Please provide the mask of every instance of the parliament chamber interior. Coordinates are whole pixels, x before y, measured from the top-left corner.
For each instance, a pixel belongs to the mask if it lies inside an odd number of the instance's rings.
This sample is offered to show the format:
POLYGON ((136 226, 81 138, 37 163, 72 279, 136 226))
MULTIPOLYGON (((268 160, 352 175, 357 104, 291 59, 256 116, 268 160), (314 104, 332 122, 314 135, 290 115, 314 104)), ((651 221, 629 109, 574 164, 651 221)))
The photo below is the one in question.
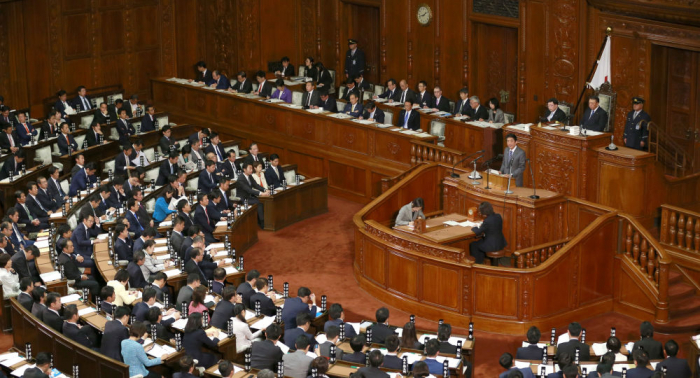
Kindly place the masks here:
POLYGON ((3 297, 0 313, 0 377, 209 378, 591 377, 700 378, 700 1, 689 0, 0 0, 0 281, 3 297))

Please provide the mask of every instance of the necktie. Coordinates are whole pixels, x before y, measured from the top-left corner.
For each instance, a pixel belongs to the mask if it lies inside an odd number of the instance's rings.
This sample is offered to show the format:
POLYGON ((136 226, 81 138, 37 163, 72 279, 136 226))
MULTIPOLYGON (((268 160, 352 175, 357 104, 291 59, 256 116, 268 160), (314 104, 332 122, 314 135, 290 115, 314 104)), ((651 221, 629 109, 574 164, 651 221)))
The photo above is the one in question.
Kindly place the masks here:
POLYGON ((29 220, 32 221, 34 220, 34 218, 27 207, 26 204, 22 204, 22 206, 28 215, 29 220))
POLYGON ((23 125, 28 135, 30 132, 28 128, 26 123, 24 124, 23 125))
POLYGON ((226 193, 223 190, 222 192, 222 196, 225 202, 226 208, 228 208, 228 202, 226 193))
POLYGON ((312 91, 310 91, 309 93, 308 91, 307 106, 310 106, 310 102, 312 94, 312 91))
POLYGON ((136 222, 142 231, 143 229, 143 228, 138 219, 138 218, 135 213, 132 212, 132 216, 133 214, 135 221, 136 219, 136 222))
POLYGON ((509 153, 509 161, 512 162, 513 150, 510 150, 509 153))
POLYGON ((408 128, 407 122, 409 118, 410 112, 406 112, 404 120, 404 127, 407 128, 408 128))
POLYGON ((174 165, 170 164, 170 173, 173 174, 174 174, 173 166, 174 165))
POLYGON ((208 173, 209 179, 212 183, 213 182, 212 178, 211 173, 208 173))
POLYGON ((402 93, 401 102, 405 102, 405 99, 406 91, 403 91, 402 93))
POLYGON ((638 117, 639 112, 635 112, 633 116, 633 119, 636 119, 637 115, 638 117))
POLYGON ((9 134, 7 134, 7 136, 10 142, 10 146, 12 147, 16 146, 14 144, 13 137, 9 134))
POLYGON ((439 104, 440 98, 438 98, 440 97, 436 98, 436 108, 439 104))
POLYGON ((88 103, 86 98, 85 97, 81 97, 83 102, 84 109, 88 110, 89 108, 90 110, 90 105, 88 103))
POLYGON ((206 215, 208 220, 209 220, 208 213, 206 207, 203 206, 204 212, 205 210, 205 215, 206 215))
POLYGON ((351 107, 351 112, 354 112, 355 107, 354 103, 351 107))
POLYGON ((35 201, 39 206, 42 211, 47 212, 46 210, 37 199, 33 197, 33 198, 35 201))
POLYGON ((595 110, 592 110, 590 115, 589 120, 592 119, 592 118, 594 114, 595 110))

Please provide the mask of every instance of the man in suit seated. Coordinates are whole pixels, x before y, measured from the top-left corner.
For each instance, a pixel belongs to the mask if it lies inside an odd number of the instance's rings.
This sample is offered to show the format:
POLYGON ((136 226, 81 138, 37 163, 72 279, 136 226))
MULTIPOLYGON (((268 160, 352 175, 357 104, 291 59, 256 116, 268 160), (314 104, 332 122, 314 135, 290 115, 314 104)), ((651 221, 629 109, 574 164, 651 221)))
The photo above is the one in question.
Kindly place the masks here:
POLYGON ((440 350, 439 348, 440 353, 451 354, 456 354, 457 345, 451 344, 449 341, 451 334, 451 325, 447 323, 443 323, 438 326, 437 335, 438 340, 440 343, 440 350))
MULTIPOLYGON (((632 354, 633 359, 635 367, 636 368, 628 369, 627 374, 627 378, 648 378, 653 377, 654 371, 649 368, 649 354, 644 350, 640 349, 636 349, 632 354)), ((674 378, 677 376, 673 376, 674 378)))
POLYGON ((65 307, 64 312, 65 321, 63 325, 62 333, 68 338, 82 345, 87 348, 96 349, 96 336, 90 327, 84 327, 78 324, 79 318, 78 309, 75 304, 70 304, 65 307), (94 339, 94 342, 90 339, 94 339))
POLYGON ((337 107, 337 103, 334 97, 330 95, 327 90, 323 89, 319 91, 320 98, 320 102, 318 106, 311 108, 318 109, 319 108, 332 113, 338 113, 337 107))
POLYGON ((187 285, 184 286, 179 290, 176 301, 175 306, 181 313, 186 310, 188 305, 192 299, 192 295, 195 289, 201 285, 201 278, 200 274, 188 274, 187 279, 187 285), (182 307, 183 303, 185 304, 185 308, 182 307))
POLYGON ((369 353, 369 365, 362 367, 357 370, 357 373, 362 374, 366 378, 389 378, 389 374, 381 370, 380 368, 383 364, 384 360, 384 356, 380 350, 374 350, 369 353))
POLYGON ((282 319, 286 330, 297 328, 296 319, 297 314, 302 313, 308 313, 312 318, 312 319, 316 317, 317 309, 315 299, 316 299, 315 294, 311 293, 310 289, 302 286, 298 289, 296 298, 286 298, 282 313, 282 319))
POLYGON ((216 163, 211 160, 207 160, 205 164, 205 169, 200 172, 198 183, 198 189, 201 194, 208 194, 217 187, 218 179, 214 172, 216 169, 216 163))
POLYGON ((245 280, 247 280, 239 285, 236 291, 242 298, 241 304, 242 302, 248 309, 250 302, 250 298, 255 292, 254 288, 258 278, 260 277, 260 272, 254 269, 247 272, 245 280))
POLYGON ((347 114, 353 117, 360 117, 363 113, 363 106, 359 99, 359 95, 356 93, 350 93, 349 98, 349 103, 346 104, 344 108, 343 113, 347 114))
POLYGON ((67 119, 67 114, 71 113, 71 114, 75 112, 71 105, 67 102, 67 93, 65 90, 61 90, 56 93, 58 98, 54 105, 54 108, 56 111, 61 113, 61 119, 67 119))
POLYGON ((480 106, 480 100, 478 96, 471 96, 469 101, 472 111, 472 115, 470 118, 475 121, 483 121, 488 120, 488 112, 487 108, 480 106))
POLYGON ((210 85, 208 85, 212 88, 218 89, 227 90, 230 88, 230 82, 228 78, 224 75, 220 74, 221 73, 217 70, 213 70, 215 71, 212 71, 212 81, 210 85))
POLYGON ((639 349, 643 349, 648 354, 649 358, 655 360, 664 358, 663 347, 661 343, 653 338, 654 330, 653 325, 647 321, 643 321, 640 326, 640 333, 641 339, 635 342, 632 350, 628 359, 630 361, 632 360, 631 353, 632 352, 639 349))
POLYGON ((388 324, 389 314, 390 316, 389 309, 385 307, 381 307, 375 312, 376 324, 371 326, 372 330, 372 342, 375 343, 383 344, 388 336, 392 335, 396 333, 396 327, 393 327, 388 324))
POLYGON ((273 88, 273 84, 266 79, 264 71, 258 71, 256 74, 256 79, 258 83, 258 89, 253 93, 258 96, 266 98, 270 98, 272 94, 273 88))
POLYGON ((559 101, 555 98, 551 98, 547 100, 547 105, 548 111, 545 116, 540 117, 540 121, 543 122, 553 123, 558 122, 563 124, 567 124, 567 117, 563 110, 558 107, 559 101))
POLYGON ((61 296, 59 293, 51 292, 47 296, 46 302, 47 306, 43 313, 42 318, 45 323, 58 332, 62 334, 63 328, 63 319, 59 312, 62 306, 61 303, 61 296))
POLYGON ((527 338, 529 345, 526 347, 519 347, 516 354, 516 359, 521 360, 541 360, 544 350, 537 345, 540 341, 541 333, 539 329, 535 326, 531 326, 527 332, 527 338))
MULTIPOLYGON (((47 218, 52 214, 55 207, 48 195, 48 193, 44 188, 40 188, 41 184, 37 185, 34 181, 30 181, 27 185, 28 196, 26 198, 26 204, 31 212, 39 218, 47 218)), ((43 184, 45 188, 47 184, 45 177, 39 177, 39 182, 43 184)))
MULTIPOLYGON (((155 117, 155 108, 151 105, 146 105, 146 114, 142 117, 140 131, 143 133, 153 131, 155 131, 155 124, 157 121, 155 117)), ((162 124, 158 127, 163 126, 162 124)))
MULTIPOLYGON (((319 351, 321 356, 325 357, 330 358, 330 349, 331 345, 336 345, 336 355, 337 360, 343 360, 343 356, 344 354, 343 350, 337 347, 340 342, 339 337, 340 330, 337 326, 333 325, 329 326, 324 325, 324 328, 326 337, 326 341, 320 344, 319 345, 319 351)), ((398 346, 398 340, 397 342, 397 348, 398 346)))
POLYGON ((346 89, 343 95, 342 100, 347 102, 350 101, 350 96, 354 93, 359 100, 360 97, 360 93, 358 89, 356 88, 356 84, 354 80, 354 78, 348 78, 346 82, 346 89))
MULTIPOLYGON (((185 265, 185 271, 190 275, 199 275, 200 283, 205 286, 208 286, 208 277, 204 272, 204 268, 211 264, 215 265, 215 267, 218 267, 218 263, 211 263, 207 261, 204 261, 204 249, 197 247, 195 247, 190 250, 189 254, 190 258, 185 265)), ((201 240, 199 243, 197 240, 202 237, 197 236, 194 243, 199 246, 201 245, 201 240)))
POLYGON ((27 122, 25 113, 20 113, 17 115, 19 123, 16 127, 17 138, 22 146, 26 145, 30 143, 33 137, 36 142, 38 136, 38 132, 31 124, 27 122))
POLYGON ((218 241, 218 240, 214 238, 213 233, 215 229, 215 224, 221 219, 213 219, 214 214, 209 214, 208 208, 209 202, 209 197, 205 194, 198 194, 198 203, 195 211, 193 220, 196 225, 200 226, 205 236, 207 243, 214 243, 218 241))
POLYGON ((115 307, 114 302, 116 298, 114 287, 105 285, 105 286, 101 288, 100 293, 101 302, 99 311, 100 310, 106 314, 113 315, 113 308, 115 307))
POLYGON ((575 349, 579 348, 580 352, 579 357, 580 361, 590 361, 590 346, 579 341, 582 328, 580 324, 576 322, 571 322, 568 327, 568 332, 570 339, 568 342, 562 343, 557 346, 556 358, 558 359, 563 354, 567 354, 570 356, 575 356, 575 349))
POLYGON ((404 108, 399 114, 397 118, 397 126, 406 129, 410 129, 416 131, 421 129, 420 124, 420 116, 418 111, 413 110, 413 100, 406 100, 404 103, 404 108))
POLYGON ((61 246, 62 252, 57 259, 60 266, 63 266, 66 279, 75 281, 74 287, 82 289, 83 288, 88 288, 92 296, 98 295, 100 288, 98 282, 88 275, 81 273, 75 261, 82 262, 83 260, 82 256, 73 256, 74 249, 73 242, 69 239, 61 239, 61 246))
POLYGON ((55 117, 55 113, 53 110, 48 113, 45 121, 41 125, 39 132, 39 140, 45 140, 49 138, 54 137, 59 131, 55 117))
POLYGON ((670 340, 666 342, 664 346, 667 357, 656 365, 656 371, 661 371, 662 373, 665 367, 667 370, 667 376, 671 377, 686 378, 691 378, 691 371, 687 360, 678 358, 676 357, 679 347, 677 343, 673 340, 670 340))
POLYGON ((500 170, 501 175, 509 176, 514 178, 516 187, 523 187, 523 175, 525 171, 526 160, 525 151, 517 147, 517 135, 510 133, 506 135, 507 146, 504 151, 503 156, 504 156, 500 170))
POLYGON ((146 226, 151 226, 147 223, 136 214, 139 209, 139 204, 134 198, 130 198, 127 202, 127 206, 128 210, 126 213, 126 218, 129 222, 130 226, 129 231, 130 232, 134 233, 134 237, 136 238, 140 237, 146 226))
POLYGON ((72 151, 76 151, 80 149, 78 145, 72 135, 68 123, 61 123, 61 132, 57 140, 58 145, 61 155, 65 155, 69 154, 69 145, 72 151))
POLYGON ((78 191, 84 191, 89 187, 87 186, 97 182, 97 178, 95 176, 96 169, 94 161, 86 164, 85 168, 78 171, 74 175, 71 181, 69 189, 69 196, 73 197, 77 195, 78 191))
POLYGON ((211 71, 207 70, 206 62, 200 61, 196 63, 196 68, 198 72, 197 77, 193 80, 189 80, 189 82, 194 81, 198 83, 203 83, 207 85, 211 84, 212 80, 212 75, 211 71))
POLYGON ((265 171, 265 177, 266 181, 270 187, 278 188, 282 186, 282 182, 285 178, 282 168, 279 163, 279 155, 275 154, 271 154, 269 158, 270 165, 265 171))
POLYGON ((156 185, 161 186, 167 184, 169 175, 176 175, 179 169, 177 165, 178 160, 179 156, 176 151, 171 151, 168 156, 168 159, 164 160, 163 161, 160 166, 158 176, 156 180, 156 185))
POLYGON ((211 325, 222 330, 227 329, 228 322, 234 315, 234 309, 235 305, 240 298, 240 296, 236 294, 236 288, 232 286, 225 287, 220 295, 222 295, 222 300, 217 304, 211 319, 211 325))
MULTIPOLYGON (((213 270, 213 274, 212 291, 217 294, 222 295, 223 291, 226 286, 225 280, 226 276, 226 271, 222 268, 217 267, 213 270)), ((235 287, 234 292, 235 294, 235 287)))
POLYGON ((441 87, 437 86, 434 89, 434 97, 433 97, 429 107, 435 111, 444 112, 450 112, 450 108, 449 99, 442 96, 442 91, 441 87))
POLYGON ((608 115, 606 111, 599 106, 599 97, 594 95, 589 97, 588 106, 581 120, 581 125, 584 129, 601 132, 604 132, 608 122, 608 115))
POLYGON ((346 338, 353 338, 356 334, 356 333, 352 325, 344 322, 344 311, 342 305, 338 303, 333 303, 328 310, 329 319, 324 325, 324 331, 328 332, 329 327, 333 326, 342 327, 346 328, 344 333, 346 338))
POLYGON ((384 356, 384 360, 382 366, 384 368, 400 370, 402 369, 402 359, 397 356, 398 351, 400 343, 399 337, 396 335, 389 335, 385 341, 385 345, 387 352, 384 356))
POLYGON ((134 305, 132 310, 131 315, 135 317, 137 321, 144 322, 148 316, 149 308, 155 305, 156 301, 156 290, 149 288, 143 291, 142 301, 139 302, 134 305))
POLYGON ((115 159, 115 170, 114 172, 115 176, 123 176, 127 177, 132 174, 136 167, 131 160, 131 156, 133 152, 133 148, 131 144, 127 144, 123 146, 123 152, 118 154, 115 159))
MULTIPOLYGON (((306 336, 309 341, 311 349, 313 349, 317 343, 313 335, 309 334, 308 332, 312 318, 310 314, 303 312, 299 312, 296 317, 296 321, 297 327, 292 329, 285 330, 284 337, 284 342, 290 349, 294 349, 297 337, 302 336, 306 336)), ((251 298, 255 298, 255 294, 254 296, 251 298)))
POLYGON ((286 87, 283 79, 277 79, 275 85, 276 89, 273 92, 269 98, 278 99, 290 104, 292 103, 292 92, 286 87))
POLYGON ((129 230, 126 225, 122 224, 117 224, 115 228, 115 233, 117 237, 114 243, 114 250, 117 255, 119 260, 131 262, 133 259, 133 244, 129 236, 129 230))
POLYGON ((114 104, 108 105, 108 111, 110 115, 109 120, 110 118, 110 122, 114 122, 118 121, 119 117, 119 114, 120 110, 124 108, 123 102, 124 103, 123 99, 119 98, 119 99, 114 100, 114 104))
POLYGON ((129 338, 129 331, 127 327, 129 320, 130 311, 128 307, 124 306, 119 306, 114 312, 113 320, 109 321, 105 324, 100 352, 106 356, 121 362, 123 361, 121 354, 121 342, 124 340, 129 338))
POLYGON ((473 227, 472 230, 476 235, 484 235, 484 238, 470 243, 470 255, 475 258, 475 263, 482 264, 486 256, 486 253, 498 251, 506 247, 507 243, 503 234, 502 229, 503 221, 501 215, 494 212, 492 205, 488 202, 482 202, 479 206, 479 212, 484 219, 482 225, 478 227, 473 227))
POLYGON ((343 353, 342 360, 345 361, 354 363, 363 364, 366 362, 365 349, 365 334, 357 335, 350 340, 350 346, 354 353, 343 353))
POLYGON ((168 155, 171 151, 179 149, 179 143, 175 139, 171 137, 172 131, 171 127, 168 125, 164 125, 161 129, 162 136, 159 141, 159 147, 162 155, 168 155))
POLYGON ((513 370, 518 370, 522 373, 522 377, 534 378, 532 371, 529 367, 527 368, 518 368, 514 365, 513 356, 509 353, 505 353, 499 358, 499 363, 506 371, 499 374, 499 378, 506 378, 510 376, 509 373, 513 370))
MULTIPOLYGON (((255 284, 256 292, 250 296, 249 302, 246 306, 254 310, 256 302, 260 301, 260 310, 262 315, 269 316, 276 316, 276 307, 274 302, 277 298, 275 292, 269 292, 269 284, 267 279, 261 277, 256 280, 255 284)), ((285 344, 290 345, 286 343, 287 339, 285 337, 285 344)))
POLYGON ((386 99, 390 102, 398 101, 399 99, 399 91, 397 91, 397 84, 395 80, 390 78, 387 82, 387 90, 383 93, 382 94, 373 96, 374 99, 381 98, 386 99))
POLYGON ((54 203, 56 204, 58 210, 68 198, 68 197, 61 186, 59 182, 59 178, 60 172, 58 168, 54 166, 50 166, 48 170, 49 176, 47 183, 48 189, 47 187, 48 193, 54 203))
POLYGON ((361 119, 366 119, 377 123, 384 124, 385 118, 385 114, 381 109, 377 107, 374 101, 368 101, 365 106, 365 110, 363 115, 358 118, 361 119))
POLYGON ((429 108, 432 103, 432 96, 427 90, 427 81, 420 81, 417 87, 418 91, 415 95, 415 103, 419 105, 422 108, 429 108))
POLYGON ((275 75, 285 77, 290 77, 295 76, 295 70, 294 66, 290 64, 290 62, 289 58, 285 56, 281 60, 281 66, 280 70, 275 71, 275 75))
POLYGON ((249 94, 252 90, 252 82, 247 79, 245 71, 240 71, 237 75, 237 83, 232 86, 228 91, 235 93, 242 93, 249 94))
MULTIPOLYGON (((34 302, 32 294, 34 289, 34 283, 31 277, 26 276, 19 278, 20 292, 18 296, 17 295, 17 300, 23 307, 29 311, 32 311, 32 309, 34 302)), ((14 266, 14 260, 12 264, 14 266)))
POLYGON ((127 271, 129 274, 129 286, 132 288, 138 288, 142 289, 146 286, 147 282, 141 270, 141 266, 145 264, 145 254, 143 250, 139 250, 134 253, 133 260, 128 263, 127 267, 127 271))
MULTIPOLYGON (((33 288, 31 294, 33 301, 31 309, 32 314, 39 319, 43 321, 43 312, 46 307, 45 302, 46 302, 47 292, 44 288, 39 286, 33 288)), ((32 287, 33 285, 30 281, 28 286, 32 287)), ((22 302, 19 303, 22 304, 22 302)))
POLYGON ((80 113, 81 112, 92 110, 93 106, 90 99, 87 95, 87 91, 85 86, 79 86, 77 90, 77 96, 72 100, 72 105, 76 110, 80 109, 80 113))
POLYGON ((95 271, 96 267, 92 258, 94 244, 102 243, 106 243, 108 239, 98 239, 92 240, 90 239, 89 230, 94 224, 94 215, 83 213, 81 212, 79 216, 79 224, 73 232, 71 237, 76 255, 76 264, 80 267, 91 268, 91 271, 95 271), (82 256, 82 261, 77 259, 77 255, 82 256))
MULTIPOLYGON (((307 378, 310 368, 310 366, 314 359, 308 355, 309 349, 312 347, 309 342, 309 338, 304 335, 300 335, 294 339, 290 348, 293 352, 288 353, 282 356, 284 371, 284 375, 293 378, 307 378)), ((285 340, 287 340, 288 336, 285 332, 285 340)), ((286 341, 285 344, 290 345, 286 341)))
POLYGON ((274 323, 265 328, 266 340, 253 342, 251 349, 251 367, 255 369, 268 369, 276 372, 277 370, 278 362, 281 361, 284 354, 280 348, 276 345, 280 342, 281 332, 280 326, 274 323))
POLYGON ((23 150, 19 150, 6 160, 5 161, 0 172, 0 180, 7 178, 12 174, 14 176, 18 175, 21 172, 25 165, 24 164, 25 154, 23 150))
POLYGON ((91 128, 86 134, 85 140, 87 141, 88 148, 98 145, 102 142, 104 142, 104 135, 101 130, 101 124, 97 123, 91 124, 91 128))
POLYGON ((41 214, 32 213, 26 203, 26 195, 21 191, 15 191, 16 203, 15 207, 18 211, 19 215, 19 223, 26 224, 26 229, 28 233, 38 232, 48 228, 48 216, 45 211, 41 214), (40 215, 47 215, 41 218, 40 215))
POLYGON ((320 102, 319 91, 315 89, 314 83, 310 81, 305 83, 305 91, 302 96, 302 106, 306 109, 313 108, 317 108, 320 102))
POLYGON ((99 106, 99 108, 95 110, 92 122, 91 121, 91 126, 97 124, 101 124, 101 125, 116 121, 116 118, 113 118, 108 109, 108 105, 103 101, 99 106))
MULTIPOLYGON (((175 337, 173 333, 168 329, 175 321, 179 320, 181 316, 177 311, 172 314, 173 317, 167 320, 163 321, 163 312, 156 306, 152 306, 154 307, 149 308, 146 318, 148 322, 152 325, 156 324, 156 330, 157 338, 163 340, 170 341, 171 344, 175 343, 175 337)), ((167 314, 171 311, 175 311, 175 309, 171 309, 165 314, 167 314)))
POLYGON ((398 92, 398 102, 405 103, 405 101, 410 100, 415 103, 415 92, 411 89, 409 87, 406 80, 402 79, 399 83, 400 90, 398 92))
MULTIPOLYGON (((428 367, 431 375, 442 375, 443 371, 443 364, 436 359, 439 354, 439 343, 437 339, 431 339, 426 342, 425 347, 425 351, 426 357, 423 361, 428 367)), ((414 363, 414 372, 416 367, 414 363)))
POLYGON ((3 123, 2 128, 3 132, 0 135, 0 147, 4 153, 15 153, 20 150, 20 146, 19 139, 13 135, 13 128, 12 124, 8 123, 3 123))
POLYGON ((204 152, 207 154, 213 153, 215 157, 214 161, 219 163, 224 161, 225 152, 221 144, 220 137, 217 132, 212 132, 210 135, 210 144, 205 148, 204 152))
POLYGON ((252 164, 248 162, 243 162, 243 174, 239 176, 236 182, 237 194, 244 203, 247 199, 248 205, 258 204, 258 223, 261 229, 264 228, 264 213, 263 204, 258 200, 258 196, 270 196, 269 191, 257 184, 251 176, 253 169, 252 164))
POLYGON ((365 92, 370 90, 370 83, 364 79, 363 75, 360 73, 354 77, 355 84, 355 88, 360 92, 365 92))
POLYGON ((127 109, 123 108, 119 110, 119 119, 116 123, 116 126, 119 137, 119 143, 122 145, 131 144, 129 137, 136 134, 136 132, 133 126, 128 120, 128 114, 127 109))

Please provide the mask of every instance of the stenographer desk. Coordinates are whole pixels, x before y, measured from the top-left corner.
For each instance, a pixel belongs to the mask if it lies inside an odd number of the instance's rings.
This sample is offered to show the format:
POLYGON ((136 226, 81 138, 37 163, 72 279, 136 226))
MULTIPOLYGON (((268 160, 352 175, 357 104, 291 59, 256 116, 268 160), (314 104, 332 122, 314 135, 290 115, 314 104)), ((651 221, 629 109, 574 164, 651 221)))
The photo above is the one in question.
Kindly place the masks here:
POLYGON ((453 213, 431 218, 426 220, 426 231, 422 233, 417 232, 412 228, 406 225, 400 226, 395 226, 394 229, 403 233, 424 239, 431 242, 458 248, 468 249, 470 242, 477 238, 477 237, 471 229, 471 227, 455 226, 451 226, 444 223, 448 221, 463 222, 467 221, 467 217, 460 214, 453 213))

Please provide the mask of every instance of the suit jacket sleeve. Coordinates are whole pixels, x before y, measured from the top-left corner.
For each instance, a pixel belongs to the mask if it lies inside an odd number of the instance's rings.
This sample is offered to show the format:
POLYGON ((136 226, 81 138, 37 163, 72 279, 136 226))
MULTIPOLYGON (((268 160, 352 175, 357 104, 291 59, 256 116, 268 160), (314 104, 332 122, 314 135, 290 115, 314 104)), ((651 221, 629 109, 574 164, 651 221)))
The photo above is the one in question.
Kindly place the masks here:
POLYGON ((399 226, 403 225, 407 225, 413 220, 412 217, 412 210, 410 206, 411 205, 404 205, 400 210, 395 222, 395 225, 399 226))

